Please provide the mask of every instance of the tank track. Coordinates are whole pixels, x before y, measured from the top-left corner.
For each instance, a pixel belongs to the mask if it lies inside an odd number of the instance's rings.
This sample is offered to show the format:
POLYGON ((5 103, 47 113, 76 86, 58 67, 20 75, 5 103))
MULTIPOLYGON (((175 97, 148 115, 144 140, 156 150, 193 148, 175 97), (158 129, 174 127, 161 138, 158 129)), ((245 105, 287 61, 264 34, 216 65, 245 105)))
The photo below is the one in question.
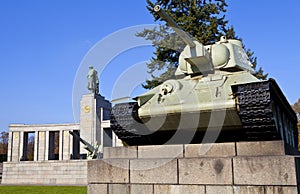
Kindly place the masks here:
POLYGON ((141 128, 145 128, 141 123, 141 121, 135 116, 136 112, 137 102, 129 102, 127 103, 123 103, 117 104, 113 107, 111 115, 111 128, 118 137, 120 139, 124 142, 129 145, 136 145, 151 144, 151 142, 146 136, 139 134, 138 134, 136 129, 139 127, 139 132, 141 128), (132 119, 135 118, 137 119, 132 119))
POLYGON ((173 136, 174 132, 165 132, 159 131, 152 133, 146 126, 138 117, 138 106, 137 102, 129 102, 125 103, 116 104, 112 109, 111 118, 111 128, 118 137, 120 139, 127 145, 161 145, 165 143, 173 136))
POLYGON ((297 122, 296 117, 288 102, 275 81, 276 80, 270 79, 267 81, 250 83, 233 86, 232 87, 234 93, 237 101, 237 107, 243 128, 242 135, 243 140, 255 141, 266 140, 284 140, 288 144, 297 149, 298 141, 297 122))

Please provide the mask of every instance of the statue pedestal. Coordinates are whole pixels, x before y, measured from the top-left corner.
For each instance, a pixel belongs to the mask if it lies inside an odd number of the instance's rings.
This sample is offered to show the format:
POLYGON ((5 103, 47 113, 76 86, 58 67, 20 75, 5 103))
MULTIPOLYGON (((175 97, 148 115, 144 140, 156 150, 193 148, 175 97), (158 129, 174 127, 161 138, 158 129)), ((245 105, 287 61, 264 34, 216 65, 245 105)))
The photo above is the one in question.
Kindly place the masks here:
MULTIPOLYGON (((105 128, 103 125, 103 120, 110 120, 111 103, 102 96, 97 94, 87 94, 83 95, 80 104, 80 137, 92 145, 96 145, 96 143, 100 144, 104 146, 112 146, 112 132, 110 128, 105 128)), ((86 154, 87 152, 83 147, 82 143, 80 146, 80 154, 86 154)))
POLYGON ((289 194, 298 192, 299 184, 299 157, 285 154, 288 152, 283 141, 263 141, 261 142, 235 142, 225 143, 174 145, 136 146, 104 148, 103 159, 88 161, 88 194, 101 193, 109 194, 116 193, 147 193, 151 194, 160 193, 188 193, 211 194, 242 194, 246 193, 273 194, 280 193, 289 194))

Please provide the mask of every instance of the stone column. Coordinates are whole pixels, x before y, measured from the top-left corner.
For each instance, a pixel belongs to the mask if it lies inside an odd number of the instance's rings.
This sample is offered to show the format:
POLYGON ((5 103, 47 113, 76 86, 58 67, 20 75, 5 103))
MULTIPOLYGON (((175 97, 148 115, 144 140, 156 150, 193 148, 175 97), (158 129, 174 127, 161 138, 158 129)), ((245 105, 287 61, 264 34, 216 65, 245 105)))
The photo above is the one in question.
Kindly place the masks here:
POLYGON ((39 161, 44 160, 45 160, 45 147, 46 149, 45 142, 45 131, 39 131, 38 134, 39 138, 38 136, 39 143, 38 141, 38 159, 39 161))
POLYGON ((49 131, 46 131, 45 134, 45 160, 48 160, 49 158, 49 137, 50 139, 49 135, 49 131))
POLYGON ((34 161, 37 161, 38 159, 38 152, 39 148, 38 144, 39 140, 39 135, 38 131, 33 132, 35 133, 34 139, 35 137, 34 142, 34 161))
POLYGON ((69 160, 70 158, 70 136, 69 131, 65 130, 64 132, 63 130, 63 149, 62 147, 63 153, 62 153, 63 155, 63 160, 69 160))
POLYGON ((22 160, 20 159, 25 157, 24 154, 24 131, 20 131, 20 136, 19 151, 20 155, 19 160, 22 160))
POLYGON ((11 156, 12 160, 10 161, 14 162, 18 162, 20 158, 19 148, 20 144, 20 132, 16 131, 15 131, 11 134, 13 134, 12 141, 12 158, 11 156))
POLYGON ((12 139, 13 135, 13 132, 9 132, 8 143, 8 149, 7 158, 7 162, 11 162, 12 160, 12 151, 13 137, 12 139))
POLYGON ((62 160, 63 158, 63 130, 60 130, 59 133, 59 160, 62 160))

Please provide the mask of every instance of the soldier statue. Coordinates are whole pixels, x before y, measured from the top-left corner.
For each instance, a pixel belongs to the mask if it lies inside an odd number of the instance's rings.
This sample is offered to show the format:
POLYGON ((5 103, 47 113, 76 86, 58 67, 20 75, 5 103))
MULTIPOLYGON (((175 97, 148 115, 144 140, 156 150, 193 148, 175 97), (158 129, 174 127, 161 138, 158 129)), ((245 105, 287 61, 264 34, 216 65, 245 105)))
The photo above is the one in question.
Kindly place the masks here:
POLYGON ((99 93, 99 82, 98 75, 97 71, 92 67, 94 66, 90 66, 89 69, 88 76, 87 74, 88 82, 88 87, 87 85, 88 90, 92 93, 97 94, 99 93))

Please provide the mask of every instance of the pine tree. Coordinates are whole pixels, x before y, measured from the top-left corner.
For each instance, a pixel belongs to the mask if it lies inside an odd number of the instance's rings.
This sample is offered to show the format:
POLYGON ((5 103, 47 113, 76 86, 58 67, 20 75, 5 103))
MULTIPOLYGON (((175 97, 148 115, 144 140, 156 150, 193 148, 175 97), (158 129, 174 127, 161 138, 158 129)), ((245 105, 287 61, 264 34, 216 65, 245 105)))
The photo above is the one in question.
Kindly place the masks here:
MULTIPOLYGON (((225 35, 229 39, 241 39, 236 36, 233 26, 228 27, 228 22, 225 18, 225 14, 227 5, 225 0, 156 0, 155 4, 148 0, 147 0, 147 8, 154 17, 154 21, 161 21, 158 15, 153 11, 153 7, 157 4, 161 6, 174 20, 177 24, 195 39, 205 45, 212 44, 220 40, 220 37, 225 35)), ((137 37, 143 37, 152 42, 156 50, 153 56, 148 64, 149 72, 152 76, 152 80, 146 80, 146 84, 143 84, 144 88, 151 89, 165 81, 165 80, 174 78, 174 73, 177 68, 179 55, 185 46, 185 43, 173 32, 171 32, 167 25, 160 23, 159 27, 152 29, 146 29, 141 32, 137 33, 137 37), (155 74, 160 73, 159 76, 155 74)), ((257 60, 252 51, 248 49, 247 53, 251 62, 255 68, 257 64, 257 60)), ((260 79, 266 79, 268 75, 263 72, 262 67, 254 74, 260 79)))

